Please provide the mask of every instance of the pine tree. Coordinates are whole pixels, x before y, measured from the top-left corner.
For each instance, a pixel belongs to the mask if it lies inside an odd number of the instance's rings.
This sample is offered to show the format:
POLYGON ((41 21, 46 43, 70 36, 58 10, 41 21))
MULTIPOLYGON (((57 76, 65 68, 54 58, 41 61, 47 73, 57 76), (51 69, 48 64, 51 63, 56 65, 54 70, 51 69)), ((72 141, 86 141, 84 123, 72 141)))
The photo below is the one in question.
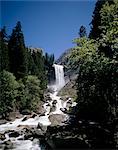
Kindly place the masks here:
POLYGON ((113 2, 113 0, 98 0, 96 3, 95 8, 93 14, 92 18, 93 17, 91 24, 91 30, 89 36, 90 38, 97 39, 99 36, 100 38, 100 35, 102 31, 99 27, 101 24, 101 18, 100 13, 101 9, 106 2, 108 2, 110 4, 114 3, 113 2))
POLYGON ((8 71, 9 69, 9 62, 8 47, 8 40, 6 32, 6 28, 4 26, 0 33, 0 71, 4 70, 8 71))
POLYGON ((15 75, 17 79, 24 77, 26 74, 27 76, 27 51, 25 47, 24 38, 23 31, 22 33, 21 27, 21 23, 19 22, 17 22, 17 24, 15 28, 13 29, 12 34, 10 37, 10 39, 8 45, 9 49, 10 63, 10 71, 15 75))
POLYGON ((44 57, 41 49, 33 49, 33 51, 32 49, 29 57, 31 59, 29 60, 30 66, 30 73, 31 75, 35 75, 39 78, 37 79, 40 79, 41 83, 41 88, 44 89, 46 88, 47 83, 46 76, 46 72, 44 62, 44 57))
POLYGON ((84 26, 81 26, 79 32, 80 39, 82 37, 86 37, 87 36, 86 29, 84 26))

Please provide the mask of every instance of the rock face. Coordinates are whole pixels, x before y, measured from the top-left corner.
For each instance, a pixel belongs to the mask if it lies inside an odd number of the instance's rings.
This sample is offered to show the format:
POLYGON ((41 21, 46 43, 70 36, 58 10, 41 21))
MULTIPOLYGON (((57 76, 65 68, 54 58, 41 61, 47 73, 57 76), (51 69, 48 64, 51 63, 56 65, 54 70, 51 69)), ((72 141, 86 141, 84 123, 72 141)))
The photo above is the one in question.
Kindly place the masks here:
POLYGON ((73 98, 75 100, 77 96, 76 84, 76 80, 78 78, 76 78, 74 79, 73 79, 66 84, 59 92, 58 95, 60 95, 64 100, 67 96, 73 98))
POLYGON ((67 64, 68 60, 68 56, 72 50, 72 48, 65 50, 64 54, 63 52, 62 54, 56 61, 57 64, 64 64, 62 65, 67 64))
POLYGON ((59 125, 63 123, 65 121, 66 117, 66 116, 62 114, 63 115, 59 114, 53 114, 49 116, 49 119, 51 123, 51 126, 59 125))

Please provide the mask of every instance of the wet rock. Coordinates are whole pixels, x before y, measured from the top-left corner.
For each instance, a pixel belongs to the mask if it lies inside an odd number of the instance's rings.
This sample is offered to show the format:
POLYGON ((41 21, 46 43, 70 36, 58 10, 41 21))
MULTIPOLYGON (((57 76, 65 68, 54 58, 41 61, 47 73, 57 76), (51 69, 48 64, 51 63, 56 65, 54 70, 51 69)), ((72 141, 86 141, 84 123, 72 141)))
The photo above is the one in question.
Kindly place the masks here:
POLYGON ((45 116, 45 113, 43 113, 38 115, 40 116, 38 117, 45 116))
POLYGON ((28 140, 29 138, 33 137, 33 134, 32 129, 27 129, 27 127, 24 133, 25 135, 24 136, 24 140, 28 140))
MULTIPOLYGON (((45 94, 44 99, 45 103, 47 101, 51 101, 52 100, 50 96, 50 93, 46 93, 48 94, 45 94)), ((53 92, 52 91, 52 93, 53 93, 53 92)))
POLYGON ((0 140, 2 140, 2 141, 6 139, 5 134, 0 133, 0 140))
POLYGON ((38 129, 40 129, 45 133, 47 129, 47 126, 42 125, 39 121, 37 128, 38 129))
POLYGON ((29 129, 32 128, 28 125, 18 125, 17 127, 24 129, 29 129))
POLYGON ((28 130, 25 132, 24 140, 27 140, 33 137, 34 138, 40 138, 38 139, 43 138, 44 138, 44 132, 40 129, 32 128, 28 130))
POLYGON ((0 125, 3 124, 7 123, 8 121, 4 119, 0 119, 0 125))
POLYGON ((67 113, 67 108, 60 108, 60 109, 63 113, 67 113))
POLYGON ((37 129, 41 129, 42 131, 42 125, 43 124, 39 123, 38 122, 37 129))
POLYGON ((45 110, 43 106, 44 104, 44 102, 40 101, 40 105, 39 103, 38 107, 36 111, 36 114, 44 114, 45 112, 45 110))
POLYGON ((21 115, 19 111, 14 111, 16 112, 12 111, 14 112, 10 112, 8 118, 9 121, 13 121, 17 118, 22 118, 22 113, 21 115))
POLYGON ((56 105, 57 104, 57 100, 53 100, 52 105, 56 105))
POLYGON ((11 150, 13 147, 13 143, 9 140, 4 142, 5 147, 3 148, 11 150))
POLYGON ((29 118, 34 118, 38 115, 36 113, 32 113, 31 117, 29 118))
POLYGON ((26 115, 31 115, 31 111, 27 109, 24 110, 23 111, 22 109, 21 114, 26 115))
POLYGON ((72 102, 71 99, 69 99, 66 104, 66 107, 68 111, 72 106, 72 102))
POLYGON ((26 115, 22 120, 22 121, 26 121, 28 118, 26 115))
POLYGON ((67 103, 72 104, 72 101, 70 97, 68 101, 67 102, 67 103))
POLYGON ((18 137, 20 135, 19 132, 15 131, 10 133, 9 132, 9 137, 18 137))
POLYGON ((50 109, 50 113, 55 111, 56 110, 56 106, 54 105, 52 105, 50 109))

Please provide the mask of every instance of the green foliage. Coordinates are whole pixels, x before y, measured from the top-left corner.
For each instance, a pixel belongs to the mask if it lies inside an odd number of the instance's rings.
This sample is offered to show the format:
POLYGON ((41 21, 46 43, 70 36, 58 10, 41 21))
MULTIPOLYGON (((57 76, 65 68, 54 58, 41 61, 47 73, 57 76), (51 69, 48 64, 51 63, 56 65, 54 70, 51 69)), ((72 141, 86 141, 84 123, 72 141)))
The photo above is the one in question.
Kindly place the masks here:
POLYGON ((78 46, 75 47, 70 54, 69 59, 70 57, 70 67, 72 67, 76 69, 81 65, 84 61, 91 60, 91 56, 95 56, 96 54, 97 47, 98 47, 94 40, 91 39, 90 41, 88 38, 84 37, 76 39, 75 38, 74 42, 77 43, 78 46))
POLYGON ((15 75, 17 79, 25 77, 27 74, 27 49, 25 48, 24 37, 23 33, 21 29, 21 23, 19 22, 17 22, 17 24, 15 28, 13 29, 12 34, 10 37, 10 39, 8 45, 9 50, 10 64, 10 72, 11 72, 15 75))
POLYGON ((109 4, 107 1, 103 6, 103 7, 100 12, 101 22, 102 23, 98 26, 101 31, 100 37, 99 40, 100 45, 99 47, 100 51, 104 52, 106 55, 107 56, 111 58, 116 58, 117 60, 118 56, 118 12, 117 14, 118 10, 118 2, 117 0, 113 0, 112 4, 109 4))
POLYGON ((117 39, 118 31, 118 4, 117 0, 107 1, 109 0, 98 0, 95 9, 93 13, 92 28, 89 37, 92 39, 89 39, 85 37, 75 39, 74 42, 78 44, 77 45, 71 52, 69 57, 70 59, 70 68, 78 70, 77 88, 78 96, 77 100, 78 104, 78 119, 87 120, 89 120, 101 122, 107 122, 108 120, 112 120, 117 117, 117 101, 118 81, 117 77, 118 69, 118 60, 117 62, 118 54, 118 37, 117 39))
POLYGON ((93 57, 92 60, 88 60, 88 61, 83 63, 80 68, 79 72, 78 81, 78 95, 79 117, 83 119, 85 119, 102 122, 107 120, 110 119, 111 115, 112 115, 111 108, 114 107, 116 112, 116 93, 118 89, 117 88, 117 81, 116 75, 118 70, 117 69, 117 63, 115 62, 110 62, 108 58, 103 57, 95 56, 97 57, 93 57))
POLYGON ((80 45, 73 49, 70 55, 70 64, 72 68, 80 69, 78 71, 77 89, 78 91, 78 96, 77 100, 78 104, 78 115, 79 119, 82 119, 103 122, 109 119, 110 119, 113 114, 112 109, 114 106, 115 110, 115 114, 113 115, 116 115, 116 106, 117 108, 116 101, 117 94, 118 86, 117 88, 118 80, 116 76, 118 71, 117 66, 118 62, 114 60, 111 60, 102 55, 100 56, 98 53, 98 45, 94 40, 85 38, 81 38, 74 41, 80 45))
POLYGON ((5 30, 5 28, 2 29, 0 33, 0 62, 0 75, 1 79, 0 84, 0 97, 0 115, 2 115, 5 117, 7 116, 9 111, 15 111, 16 109, 21 110, 25 109, 36 111, 37 108, 38 110, 39 103, 43 98, 43 94, 47 84, 46 75, 45 65, 45 61, 42 50, 40 49, 29 49, 25 47, 23 31, 22 33, 20 21, 18 22, 11 35, 9 41, 7 40, 7 36, 5 30), (5 70, 10 70, 10 72, 6 72, 5 70))
POLYGON ((2 117, 7 117, 8 113, 9 112, 17 109, 19 110, 23 110, 27 109, 30 111, 37 111, 40 102, 43 98, 43 91, 41 87, 41 82, 38 78, 38 77, 30 75, 26 78, 22 80, 20 78, 19 82, 17 82, 15 76, 14 77, 12 73, 6 71, 2 71, 0 74, 0 89, 1 93, 0 98, 0 115, 4 116, 2 117))
POLYGON ((27 109, 31 111, 31 110, 36 111, 36 110, 38 107, 39 102, 42 100, 43 96, 43 90, 41 88, 41 83, 39 79, 38 78, 38 77, 30 75, 23 81, 21 79, 19 82, 19 104, 20 110, 27 109))
POLYGON ((46 88, 47 84, 46 76, 46 72, 44 62, 45 64, 44 60, 45 62, 44 58, 43 53, 41 49, 36 50, 38 51, 32 50, 32 52, 29 48, 29 56, 28 63, 29 61, 28 65, 29 64, 28 70, 29 74, 34 75, 36 75, 41 82, 41 88, 44 90, 46 88))
POLYGON ((101 24, 101 18, 100 13, 101 9, 105 3, 105 2, 109 2, 107 3, 111 4, 113 0, 97 0, 94 11, 93 12, 91 24, 91 30, 89 36, 89 37, 93 39, 98 39, 96 38, 100 37, 100 35, 102 31, 99 27, 101 24))
POLYGON ((9 59, 8 48, 7 43, 8 41, 6 32, 6 28, 4 26, 2 30, 1 29, 0 42, 0 71, 7 70, 8 72, 9 68, 9 59))
POLYGON ((4 116, 5 118, 8 113, 9 112, 13 110, 14 104, 15 103, 18 92, 17 90, 18 86, 18 84, 16 80, 15 79, 15 78, 12 73, 6 72, 8 71, 2 70, 4 71, 0 72, 0 115, 4 116))

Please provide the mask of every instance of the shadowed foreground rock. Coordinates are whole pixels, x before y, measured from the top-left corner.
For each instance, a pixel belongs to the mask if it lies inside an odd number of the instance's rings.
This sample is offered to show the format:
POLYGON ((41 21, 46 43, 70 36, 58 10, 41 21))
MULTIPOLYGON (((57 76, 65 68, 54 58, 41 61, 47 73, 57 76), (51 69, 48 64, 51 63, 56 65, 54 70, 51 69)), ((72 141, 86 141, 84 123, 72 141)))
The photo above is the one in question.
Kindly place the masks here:
POLYGON ((51 148, 55 150, 56 149, 86 149, 90 148, 99 149, 111 149, 115 148, 115 144, 114 142, 112 133, 107 129, 101 127, 98 123, 92 122, 90 122, 86 123, 81 121, 81 122, 76 125, 77 126, 73 125, 55 126, 49 126, 46 133, 46 140, 48 144, 49 144, 51 148))

